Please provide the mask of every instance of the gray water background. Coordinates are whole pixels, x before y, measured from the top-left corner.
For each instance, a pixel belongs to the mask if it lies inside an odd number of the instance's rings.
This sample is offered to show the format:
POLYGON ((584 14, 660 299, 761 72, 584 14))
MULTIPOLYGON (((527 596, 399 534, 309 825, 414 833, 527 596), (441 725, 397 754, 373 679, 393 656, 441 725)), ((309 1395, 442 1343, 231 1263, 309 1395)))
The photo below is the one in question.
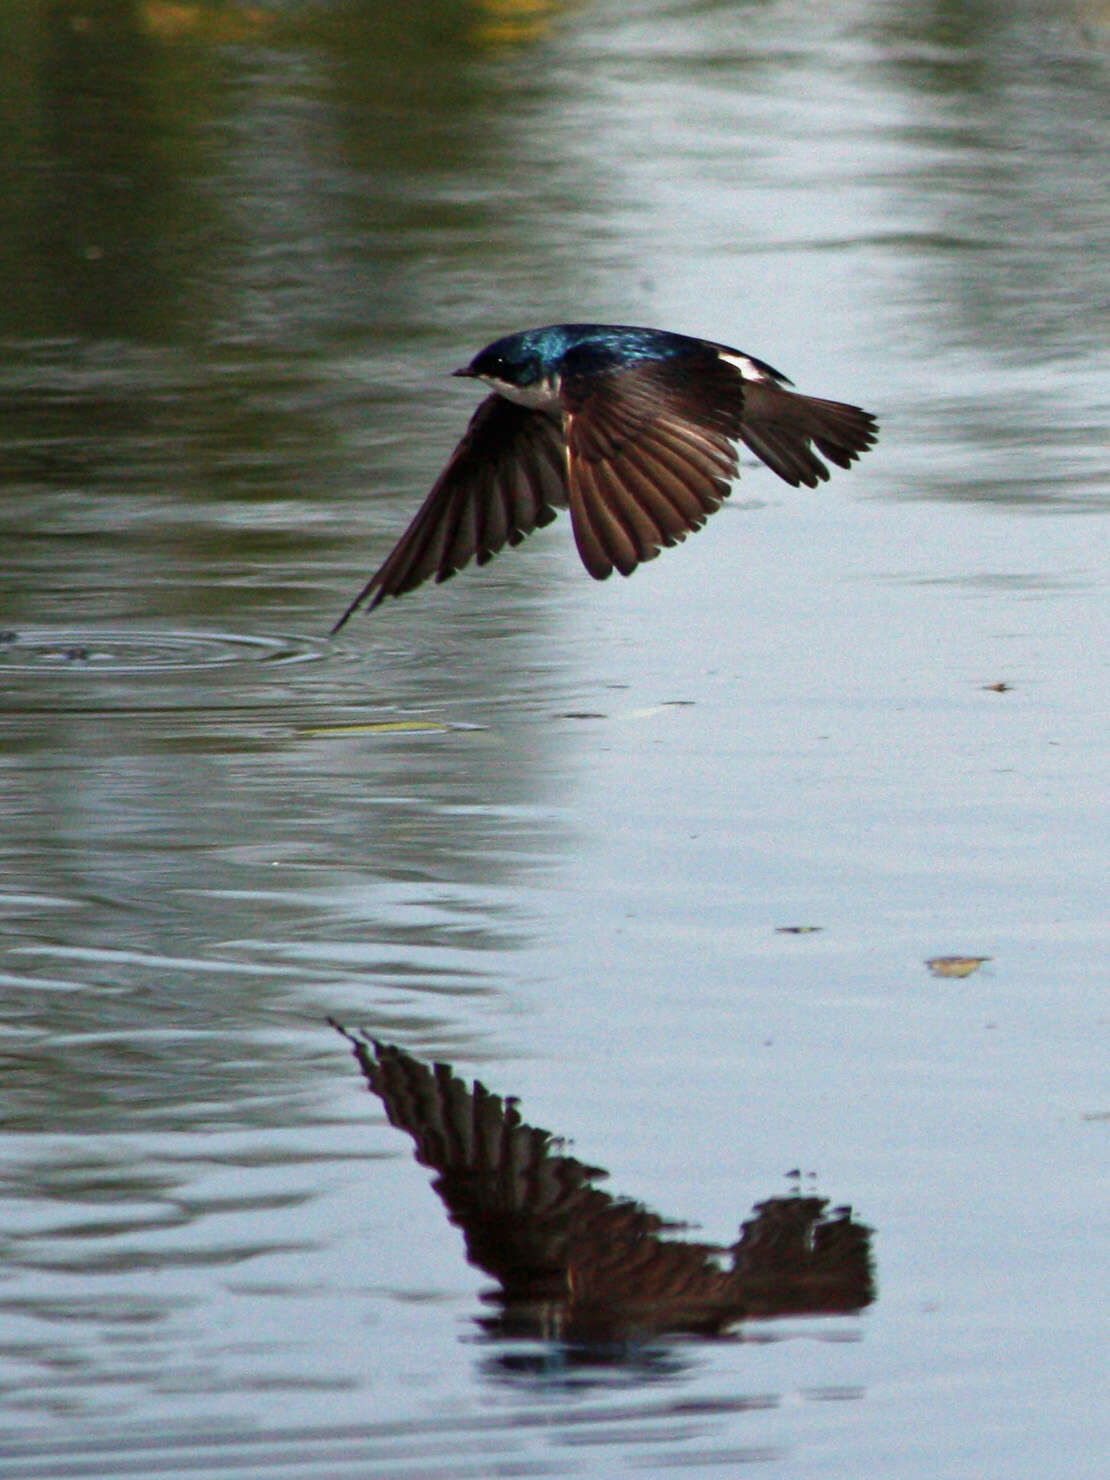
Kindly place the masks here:
POLYGON ((488 3, 176 6, 7 4, 0 19, 0 628, 0 982, 3 1042, 0 1237, 0 1475, 731 1475, 746 1462, 783 1477, 1094 1477, 1104 1470, 1107 1212, 1107 552, 1110 301, 1110 12, 1097 3, 488 3), (707 528, 625 582, 586 579, 563 520, 488 566, 325 634, 422 498, 474 407, 474 388, 446 374, 497 334, 539 323, 593 318, 700 332, 770 360, 805 390, 866 404, 883 423, 878 449, 815 493, 791 490, 753 464, 707 528), (481 1078, 610 1174, 613 1187, 726 1243, 755 1202, 799 1184, 847 1204, 872 1228, 878 1299, 860 1316, 748 1323, 731 1342, 675 1340, 594 1367, 480 1338, 483 1288, 405 1138, 387 1125, 327 1015, 481 1078), (964 980, 931 976, 924 961, 949 953, 991 958, 964 980))

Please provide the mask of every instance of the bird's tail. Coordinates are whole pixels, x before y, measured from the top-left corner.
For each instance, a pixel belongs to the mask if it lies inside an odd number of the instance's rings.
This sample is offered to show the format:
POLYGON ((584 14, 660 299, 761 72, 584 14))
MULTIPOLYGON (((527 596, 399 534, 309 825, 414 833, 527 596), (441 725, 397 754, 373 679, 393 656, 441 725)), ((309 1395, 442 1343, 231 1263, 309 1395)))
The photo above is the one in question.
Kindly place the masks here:
POLYGON ((798 394, 772 382, 747 382, 744 386, 744 404, 740 435, 745 444, 773 471, 792 486, 803 484, 812 488, 829 477, 829 471, 816 452, 843 469, 875 443, 879 431, 875 417, 857 406, 798 394))

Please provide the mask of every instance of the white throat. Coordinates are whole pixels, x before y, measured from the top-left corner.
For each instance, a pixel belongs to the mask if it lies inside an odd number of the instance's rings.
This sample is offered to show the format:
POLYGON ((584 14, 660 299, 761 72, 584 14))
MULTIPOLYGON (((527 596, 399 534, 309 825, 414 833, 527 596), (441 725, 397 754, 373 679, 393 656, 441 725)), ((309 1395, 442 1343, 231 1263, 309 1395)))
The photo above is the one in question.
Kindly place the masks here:
POLYGON ((552 409, 559 403, 558 382, 542 381, 530 386, 522 387, 505 382, 491 376, 480 377, 499 395, 516 403, 532 409, 552 409))

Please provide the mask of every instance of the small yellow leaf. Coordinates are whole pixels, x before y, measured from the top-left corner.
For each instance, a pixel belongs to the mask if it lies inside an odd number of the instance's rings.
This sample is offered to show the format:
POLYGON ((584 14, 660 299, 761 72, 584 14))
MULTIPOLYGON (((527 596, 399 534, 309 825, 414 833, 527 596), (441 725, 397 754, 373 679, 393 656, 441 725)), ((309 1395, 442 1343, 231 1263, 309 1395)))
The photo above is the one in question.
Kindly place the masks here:
POLYGON ((934 975, 943 977, 958 978, 966 977, 978 970, 983 963, 993 959, 989 957, 955 956, 942 956, 927 960, 925 964, 934 975))

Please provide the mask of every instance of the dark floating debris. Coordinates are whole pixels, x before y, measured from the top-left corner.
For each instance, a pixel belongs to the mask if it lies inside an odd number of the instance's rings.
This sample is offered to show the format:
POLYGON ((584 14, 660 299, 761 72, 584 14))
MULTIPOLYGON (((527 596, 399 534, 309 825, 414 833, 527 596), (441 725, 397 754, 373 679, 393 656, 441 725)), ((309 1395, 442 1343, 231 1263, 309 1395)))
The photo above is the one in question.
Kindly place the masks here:
POLYGON ((1011 691, 1012 685, 1004 681, 1000 681, 987 684, 981 686, 984 691, 996 692, 1001 693, 1011 691))
POLYGON ((776 933, 781 933, 799 935, 814 933, 819 933, 824 927, 813 925, 794 925, 790 926, 775 927, 776 933))
POLYGON ((929 959, 924 963, 935 976, 953 978, 961 978, 966 977, 977 971, 982 964, 991 960, 989 956, 942 956, 929 959))

